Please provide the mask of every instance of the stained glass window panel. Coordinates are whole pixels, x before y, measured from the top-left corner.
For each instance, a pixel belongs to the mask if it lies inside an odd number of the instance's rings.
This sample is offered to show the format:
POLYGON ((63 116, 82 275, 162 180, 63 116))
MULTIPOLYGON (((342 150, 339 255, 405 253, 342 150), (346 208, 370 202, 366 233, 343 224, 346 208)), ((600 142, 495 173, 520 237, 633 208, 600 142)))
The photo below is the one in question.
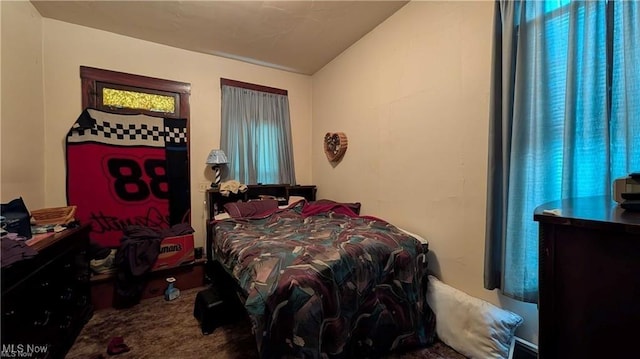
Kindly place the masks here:
POLYGON ((120 108, 141 109, 154 112, 169 113, 175 113, 175 98, 170 96, 130 91, 114 89, 105 87, 103 90, 103 105, 106 106, 120 108))

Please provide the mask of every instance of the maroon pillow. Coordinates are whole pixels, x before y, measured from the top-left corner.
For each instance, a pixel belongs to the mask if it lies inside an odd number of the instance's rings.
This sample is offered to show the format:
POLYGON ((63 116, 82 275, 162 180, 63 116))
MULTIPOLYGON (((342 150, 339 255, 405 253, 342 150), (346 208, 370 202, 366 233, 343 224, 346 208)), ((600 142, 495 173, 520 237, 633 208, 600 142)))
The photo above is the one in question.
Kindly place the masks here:
POLYGON ((321 199, 310 203, 321 204, 330 204, 343 205, 347 207, 352 210, 355 214, 359 215, 360 213, 361 203, 359 202, 351 203, 347 203, 337 202, 332 200, 326 199, 321 199))
POLYGON ((251 217, 261 214, 274 209, 278 208, 278 201, 271 199, 267 199, 263 200, 246 202, 229 202, 224 205, 225 210, 232 218, 251 217))

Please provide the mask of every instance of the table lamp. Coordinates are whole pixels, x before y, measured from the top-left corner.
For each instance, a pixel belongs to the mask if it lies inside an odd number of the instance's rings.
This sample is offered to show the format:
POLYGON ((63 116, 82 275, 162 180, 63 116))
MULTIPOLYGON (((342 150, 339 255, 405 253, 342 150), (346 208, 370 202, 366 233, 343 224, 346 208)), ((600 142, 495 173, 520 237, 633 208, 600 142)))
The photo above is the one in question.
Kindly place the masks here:
POLYGON ((221 178, 220 171, 220 166, 228 163, 227 157, 224 152, 220 149, 212 149, 209 154, 206 163, 209 165, 211 165, 215 173, 215 179, 211 186, 215 188, 219 186, 221 178))

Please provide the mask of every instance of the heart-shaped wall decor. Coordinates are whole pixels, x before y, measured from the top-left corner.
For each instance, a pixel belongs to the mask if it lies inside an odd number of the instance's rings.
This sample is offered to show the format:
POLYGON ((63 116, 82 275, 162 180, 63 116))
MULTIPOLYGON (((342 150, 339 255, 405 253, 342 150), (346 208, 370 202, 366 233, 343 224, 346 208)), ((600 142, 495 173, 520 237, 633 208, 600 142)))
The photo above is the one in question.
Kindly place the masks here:
POLYGON ((327 157, 330 162, 337 162, 341 160, 344 155, 346 151, 348 146, 348 142, 347 138, 345 134, 341 132, 332 133, 328 131, 324 138, 324 151, 327 157))

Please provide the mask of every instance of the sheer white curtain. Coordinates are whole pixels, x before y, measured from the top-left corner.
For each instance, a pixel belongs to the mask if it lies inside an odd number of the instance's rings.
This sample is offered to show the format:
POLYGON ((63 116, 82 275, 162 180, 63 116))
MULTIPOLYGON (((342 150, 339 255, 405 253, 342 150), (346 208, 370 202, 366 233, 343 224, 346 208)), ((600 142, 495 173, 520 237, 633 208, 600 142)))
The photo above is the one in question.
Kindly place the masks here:
POLYGON ((237 180, 246 184, 296 184, 288 99, 287 95, 276 94, 227 85, 222 85, 222 114, 221 147, 227 155, 229 163, 227 166, 229 171, 228 178, 237 180))
POLYGON ((534 208, 546 202, 565 198, 607 195, 611 193, 612 180, 640 169, 640 76, 639 2, 579 1, 496 1, 496 19, 490 137, 489 180, 485 261, 485 287, 489 289, 500 288, 504 294, 525 301, 536 302, 538 290, 538 229, 533 217, 534 208))

